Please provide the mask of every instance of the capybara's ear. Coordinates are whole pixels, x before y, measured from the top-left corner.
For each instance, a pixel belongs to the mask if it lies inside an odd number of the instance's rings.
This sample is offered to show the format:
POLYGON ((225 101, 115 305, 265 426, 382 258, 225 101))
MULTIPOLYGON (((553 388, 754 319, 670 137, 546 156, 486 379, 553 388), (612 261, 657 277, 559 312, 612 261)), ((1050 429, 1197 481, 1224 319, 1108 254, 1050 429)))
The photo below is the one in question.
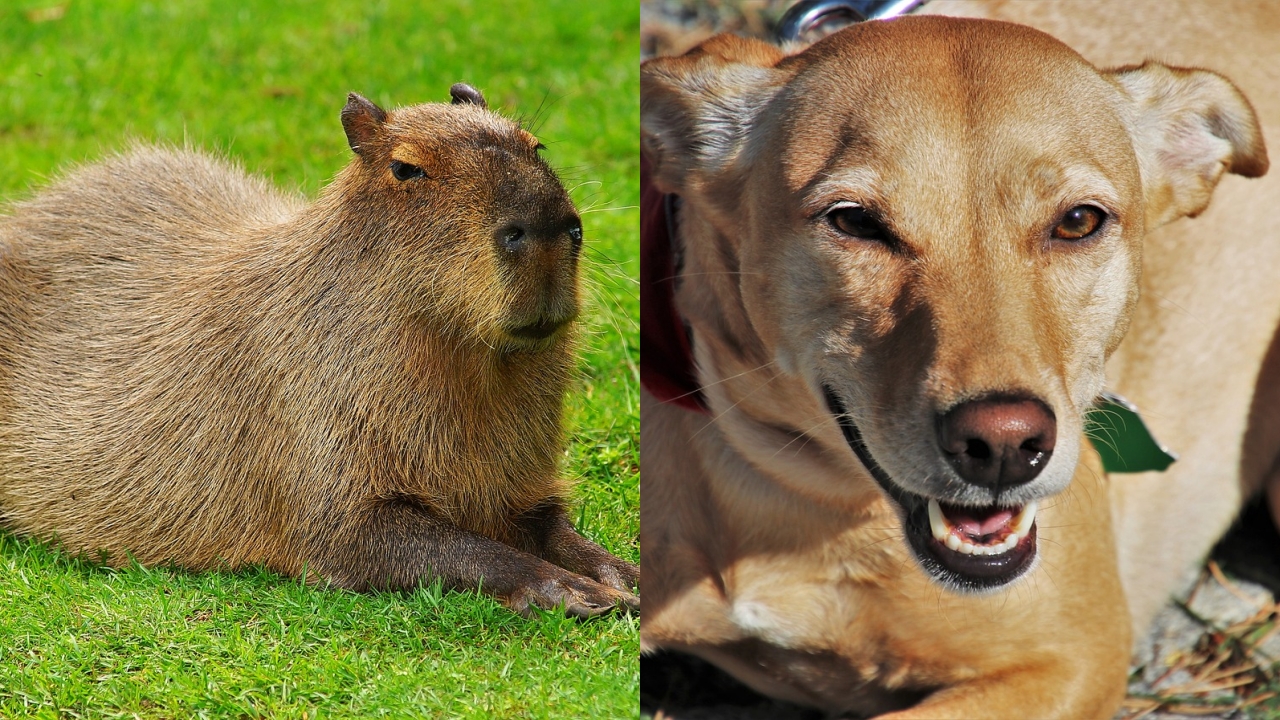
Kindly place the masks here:
POLYGON ((341 113, 341 119, 350 147, 358 155, 363 155, 362 149, 371 142, 387 118, 387 113, 375 104, 357 93, 351 92, 348 96, 348 100, 341 113))
POLYGON ((757 113, 783 85, 789 74, 774 67, 785 55, 777 46, 724 33, 710 39, 681 56, 651 59, 641 66, 641 145, 653 169, 653 180, 661 191, 680 193, 689 185, 730 165, 737 156, 757 113))
POLYGON ((1263 175, 1268 170, 1268 159, 1258 120, 1248 101, 1228 79, 1210 71, 1169 67, 1150 61, 1138 67, 1123 68, 1110 73, 1131 98, 1130 129, 1141 170, 1146 205, 1147 227, 1151 229, 1181 217, 1197 215, 1207 207, 1212 193, 1224 171, 1253 178, 1263 175))
POLYGON ((456 83, 450 87, 450 93, 453 105, 464 104, 471 104, 479 106, 480 108, 487 109, 487 103, 481 92, 471 85, 464 83, 456 83))

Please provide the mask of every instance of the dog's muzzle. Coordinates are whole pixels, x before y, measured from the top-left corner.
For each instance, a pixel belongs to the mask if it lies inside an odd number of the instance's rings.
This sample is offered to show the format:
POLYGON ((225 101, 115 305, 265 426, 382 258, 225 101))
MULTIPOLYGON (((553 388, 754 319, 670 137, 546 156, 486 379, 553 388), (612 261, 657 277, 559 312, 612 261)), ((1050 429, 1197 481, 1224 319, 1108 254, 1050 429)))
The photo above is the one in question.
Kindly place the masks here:
MULTIPOLYGON (((904 534, 917 560, 932 578, 953 590, 972 592, 997 589, 1019 578, 1033 567, 1037 556, 1036 501, 1019 506, 964 507, 922 496, 903 489, 873 458, 858 427, 833 389, 824 386, 825 399, 829 410, 836 419, 849 446, 877 483, 902 512, 904 534)), ((997 478, 1003 473, 999 465, 994 473, 997 478)), ((1013 470, 1020 477, 1025 471, 1013 470)))

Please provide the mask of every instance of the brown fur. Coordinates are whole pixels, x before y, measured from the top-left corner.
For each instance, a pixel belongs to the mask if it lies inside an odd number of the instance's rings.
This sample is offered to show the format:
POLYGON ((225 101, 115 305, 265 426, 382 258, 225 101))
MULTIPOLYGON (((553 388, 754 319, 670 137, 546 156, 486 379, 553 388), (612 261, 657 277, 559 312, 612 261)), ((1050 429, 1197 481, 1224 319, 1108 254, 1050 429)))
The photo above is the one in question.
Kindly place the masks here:
MULTIPOLYGON (((685 255, 676 303, 688 323, 710 417, 642 398, 642 569, 651 600, 642 627, 643 647, 690 651, 717 663, 760 691, 834 712, 890 713, 893 718, 1110 717, 1123 697, 1133 617, 1147 618, 1149 597, 1166 597, 1173 584, 1136 589, 1127 572, 1167 539, 1158 535, 1125 543, 1112 487, 1082 434, 1083 414, 1104 385, 1104 361, 1116 351, 1138 306, 1144 238, 1155 226, 1203 211, 1224 172, 1257 177, 1268 168, 1261 133, 1252 109, 1232 85, 1214 73, 1148 66, 1102 72, 1050 36, 1019 25, 926 17, 858 25, 791 55, 754 41, 719 36, 686 56, 649 61, 642 69, 642 140, 660 189, 680 195, 678 241, 685 255), (823 396, 825 387, 835 390, 872 457, 901 492, 972 506, 1039 500, 1039 563, 1015 582, 977 594, 932 582, 904 541, 903 515, 855 453, 823 396), (999 493, 965 484, 945 465, 935 432, 939 416, 966 401, 1003 392, 1041 398, 1057 419, 1057 448, 1034 482, 999 493), (889 244, 838 236, 822 214, 838 200, 877 209, 896 239, 889 244), (1052 242, 1050 230, 1066 210, 1085 202, 1102 206, 1111 222, 1085 243, 1052 242)), ((1194 504, 1172 521, 1180 533, 1194 504)))
POLYGON ((0 222, 0 509, 6 527, 81 551, 107 550, 111 562, 176 563, 195 569, 260 563, 292 576, 307 571, 345 588, 409 588, 437 576, 453 587, 483 587, 517 610, 565 604, 576 615, 639 602, 629 593, 639 571, 574 533, 562 513, 565 485, 558 477, 562 403, 574 360, 571 321, 577 310, 578 216, 562 186, 536 152, 538 140, 455 86, 454 105, 420 105, 387 113, 353 93, 342 119, 356 157, 310 205, 222 162, 188 150, 139 147, 108 161, 82 168, 12 209, 0 222), (422 168, 426 177, 395 179, 393 160, 422 168), (525 235, 513 244, 506 234, 518 225, 525 235))

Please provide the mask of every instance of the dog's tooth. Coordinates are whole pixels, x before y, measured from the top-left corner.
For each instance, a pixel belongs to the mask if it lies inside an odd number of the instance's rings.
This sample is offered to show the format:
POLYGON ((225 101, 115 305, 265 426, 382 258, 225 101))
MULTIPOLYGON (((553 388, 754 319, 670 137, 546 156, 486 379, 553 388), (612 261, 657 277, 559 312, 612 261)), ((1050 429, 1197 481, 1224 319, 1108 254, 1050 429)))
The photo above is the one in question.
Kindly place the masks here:
POLYGON ((1019 537, 1024 537, 1028 534, 1035 519, 1037 508, 1037 504, 1035 500, 1026 504, 1017 517, 1013 530, 1019 537))
POLYGON ((930 499, 927 504, 927 509, 932 533, 935 539, 943 542, 947 542, 947 538, 951 536, 950 526, 942 512, 939 504, 936 500, 930 499))
POLYGON ((960 544, 959 551, 964 554, 974 554, 975 547, 972 543, 965 541, 960 544))
POLYGON ((960 539, 954 534, 948 534, 945 540, 945 543, 948 548, 953 551, 958 551, 960 547, 961 543, 960 539))

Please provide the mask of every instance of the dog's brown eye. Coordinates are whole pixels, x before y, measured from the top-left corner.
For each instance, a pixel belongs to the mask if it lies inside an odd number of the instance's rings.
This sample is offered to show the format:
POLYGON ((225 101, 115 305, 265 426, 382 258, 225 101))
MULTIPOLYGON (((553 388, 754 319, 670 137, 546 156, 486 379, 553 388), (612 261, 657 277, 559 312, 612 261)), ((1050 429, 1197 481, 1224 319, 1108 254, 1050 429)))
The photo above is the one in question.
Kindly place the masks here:
POLYGON ((861 239, 879 241, 886 241, 890 239, 890 235, 881 222, 870 211, 860 206, 851 205, 835 207, 827 213, 828 220, 835 229, 844 234, 861 239))
POLYGON ((390 165, 393 176, 399 181, 406 181, 415 178, 424 177, 425 173, 421 168, 404 162, 393 160, 390 165))
POLYGON ((1075 207, 1068 211, 1053 229, 1052 234, 1054 238, 1073 241, 1083 239, 1093 234, 1101 225, 1106 216, 1102 210, 1093 206, 1084 205, 1075 207))

